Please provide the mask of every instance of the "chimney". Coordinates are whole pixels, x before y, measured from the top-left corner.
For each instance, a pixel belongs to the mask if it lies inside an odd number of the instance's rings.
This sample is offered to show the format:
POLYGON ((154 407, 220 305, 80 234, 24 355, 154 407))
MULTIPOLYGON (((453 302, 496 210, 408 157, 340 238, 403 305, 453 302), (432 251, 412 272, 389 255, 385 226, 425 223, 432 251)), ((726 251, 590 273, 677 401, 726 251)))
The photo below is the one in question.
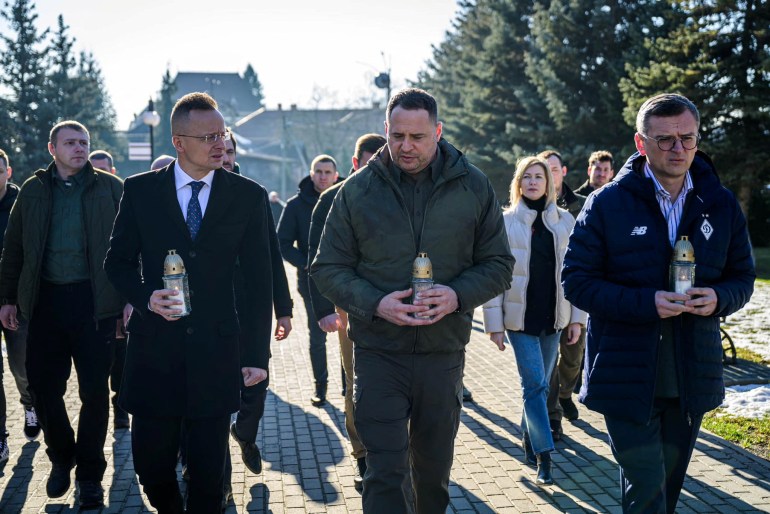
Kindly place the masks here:
POLYGON ((295 103, 291 104, 290 103, 290 108, 292 111, 296 111, 297 109, 297 104, 295 103))
POLYGON ((283 104, 279 103, 277 105, 277 110, 280 111, 282 110, 282 105, 283 104))

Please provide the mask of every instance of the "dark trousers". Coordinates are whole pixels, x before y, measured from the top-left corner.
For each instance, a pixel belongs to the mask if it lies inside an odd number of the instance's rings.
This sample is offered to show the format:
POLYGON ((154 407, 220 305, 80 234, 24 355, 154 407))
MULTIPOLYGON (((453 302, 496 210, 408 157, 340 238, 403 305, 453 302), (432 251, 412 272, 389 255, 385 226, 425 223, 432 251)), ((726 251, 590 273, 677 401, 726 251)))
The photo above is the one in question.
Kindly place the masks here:
POLYGON ((110 374, 110 387, 113 394, 112 402, 114 406, 118 406, 118 402, 126 356, 127 346, 127 339, 125 338, 118 339, 114 338, 112 343, 113 347, 110 374))
POLYGON ((364 478, 363 509, 366 514, 380 513, 401 514, 413 511, 408 494, 402 486, 411 477, 417 514, 444 514, 449 503, 448 482, 453 459, 454 440, 458 429, 462 402, 462 381, 465 356, 464 352, 421 354, 395 354, 354 348, 355 382, 355 425, 366 452, 367 470, 364 478))
POLYGON ((582 363, 584 358, 586 329, 582 328, 580 337, 575 344, 567 345, 568 333, 566 329, 561 332, 558 361, 552 372, 547 403, 549 420, 556 421, 561 421, 563 417, 563 410, 558 400, 571 397, 580 377, 582 363))
POLYGON ((650 423, 637 423, 606 416, 605 420, 613 453, 620 466, 620 477, 623 513, 648 513, 653 514, 674 513, 702 420, 702 416, 692 416, 690 423, 681 409, 678 398, 668 399, 657 398, 654 403, 650 423))
MULTIPOLYGON (((269 370, 268 377, 263 381, 258 384, 251 387, 241 386, 241 393, 240 406, 236 418, 235 424, 237 433, 242 440, 250 442, 254 442, 256 439, 260 422, 263 416, 265 408, 265 404, 269 382, 269 370)), ((231 485, 232 466, 231 457, 231 453, 228 446, 225 469, 225 484, 231 485)))
POLYGON ((313 310, 309 290, 307 273, 298 273, 298 290, 303 300, 306 312, 309 331, 310 344, 309 349, 311 363, 314 379, 317 384, 326 384, 328 380, 327 358, 326 347, 327 334, 318 326, 318 321, 313 310))
POLYGON ((177 455, 181 438, 181 430, 184 425, 187 465, 191 476, 188 485, 187 514, 209 514, 220 512, 222 503, 225 456, 227 452, 229 415, 194 419, 178 417, 146 417, 134 415, 132 427, 132 451, 136 473, 152 506, 156 508, 159 514, 174 514, 182 512, 182 500, 176 476, 177 455))
POLYGON ((74 460, 77 466, 76 479, 101 481, 106 467, 103 449, 106 437, 109 411, 109 397, 108 380, 111 353, 110 330, 114 331, 115 319, 106 319, 97 324, 94 320, 94 305, 90 282, 65 285, 56 285, 43 282, 40 288, 38 304, 29 324, 26 365, 29 387, 40 424, 43 430, 49 458, 54 463, 68 464, 74 460), (73 361, 77 375, 81 405, 78 426, 77 441, 69 419, 64 400, 73 361))
MULTIPOLYGON (((15 381, 19 393, 20 401, 24 407, 32 407, 33 403, 31 395, 29 391, 26 369, 26 342, 28 330, 27 323, 21 319, 17 330, 8 330, 2 326, 2 334, 6 344, 8 364, 8 367, 15 381)), ((6 396, 3 384, 3 367, 2 358, 0 358, 0 437, 4 434, 6 429, 7 411, 7 405, 6 396)))

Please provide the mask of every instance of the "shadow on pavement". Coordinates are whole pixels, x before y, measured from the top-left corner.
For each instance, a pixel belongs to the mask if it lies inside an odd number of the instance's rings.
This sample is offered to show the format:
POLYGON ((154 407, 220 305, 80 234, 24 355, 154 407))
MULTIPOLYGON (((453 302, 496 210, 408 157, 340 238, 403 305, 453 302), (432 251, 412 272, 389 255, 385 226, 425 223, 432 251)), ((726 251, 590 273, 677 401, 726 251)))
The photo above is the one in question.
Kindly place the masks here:
MULTIPOLYGON (((32 475, 32 466, 33 460, 40 445, 39 441, 25 443, 15 465, 11 468, 12 474, 0 499, 0 512, 13 512, 15 507, 20 511, 27 496, 30 482, 32 475), (17 506, 17 501, 23 502, 17 506)), ((11 462, 7 460, 0 469, 0 476, 4 476, 6 466, 11 462)))
POLYGON ((305 411, 302 407, 286 402, 272 390, 268 393, 267 407, 274 411, 273 417, 278 421, 277 446, 263 449, 263 461, 269 465, 271 469, 286 474, 292 475, 304 494, 312 501, 326 504, 337 501, 340 493, 334 488, 323 487, 330 481, 329 473, 344 459, 343 443, 332 428, 324 423, 313 411, 305 411))
POLYGON ((269 507, 270 503, 270 491, 266 484, 255 484, 250 488, 249 492, 251 496, 251 499, 246 506, 246 512, 257 512, 270 514, 274 511, 269 507))
POLYGON ((518 441, 520 441, 522 436, 520 425, 514 423, 505 417, 494 412, 475 402, 463 403, 463 412, 461 416, 461 421, 472 432, 482 440, 491 446, 523 462, 524 456, 522 448, 518 441), (502 428, 510 435, 513 442, 505 438, 501 438, 497 436, 486 426, 477 420, 472 418, 466 411, 472 411, 488 421, 493 425, 502 428))

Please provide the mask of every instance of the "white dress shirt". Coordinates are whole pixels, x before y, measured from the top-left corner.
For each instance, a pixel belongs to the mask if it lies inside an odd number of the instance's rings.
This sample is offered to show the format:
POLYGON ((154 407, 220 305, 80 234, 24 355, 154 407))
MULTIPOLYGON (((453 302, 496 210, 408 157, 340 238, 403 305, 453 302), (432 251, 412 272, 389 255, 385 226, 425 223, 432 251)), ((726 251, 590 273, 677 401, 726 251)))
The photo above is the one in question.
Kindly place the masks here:
MULTIPOLYGON (((177 159, 174 170, 177 198, 184 217, 186 222, 188 205, 192 196, 192 188, 189 184, 195 180, 186 173, 181 167, 177 159)), ((214 176, 214 170, 212 170, 199 180, 205 183, 198 194, 198 198, 201 209, 202 216, 205 216, 207 204, 210 196, 211 188, 214 176)))

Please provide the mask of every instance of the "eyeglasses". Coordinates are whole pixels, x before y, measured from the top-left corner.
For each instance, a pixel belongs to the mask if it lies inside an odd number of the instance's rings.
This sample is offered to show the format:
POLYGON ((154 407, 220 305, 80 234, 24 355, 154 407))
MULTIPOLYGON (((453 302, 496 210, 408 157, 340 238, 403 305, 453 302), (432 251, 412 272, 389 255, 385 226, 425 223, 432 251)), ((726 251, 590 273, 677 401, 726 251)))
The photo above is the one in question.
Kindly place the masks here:
POLYGON ((643 138, 656 141, 658 148, 663 151, 672 151, 676 145, 677 141, 680 141, 683 149, 686 150, 692 150, 697 147, 701 139, 700 135, 687 135, 680 138, 672 136, 650 137, 643 134, 639 134, 643 138))
POLYGON ((221 133, 215 133, 202 136, 188 135, 180 134, 176 134, 176 136, 183 137, 188 137, 192 138, 197 139, 207 144, 211 144, 215 143, 219 141, 228 141, 232 138, 229 132, 223 132, 221 133))

